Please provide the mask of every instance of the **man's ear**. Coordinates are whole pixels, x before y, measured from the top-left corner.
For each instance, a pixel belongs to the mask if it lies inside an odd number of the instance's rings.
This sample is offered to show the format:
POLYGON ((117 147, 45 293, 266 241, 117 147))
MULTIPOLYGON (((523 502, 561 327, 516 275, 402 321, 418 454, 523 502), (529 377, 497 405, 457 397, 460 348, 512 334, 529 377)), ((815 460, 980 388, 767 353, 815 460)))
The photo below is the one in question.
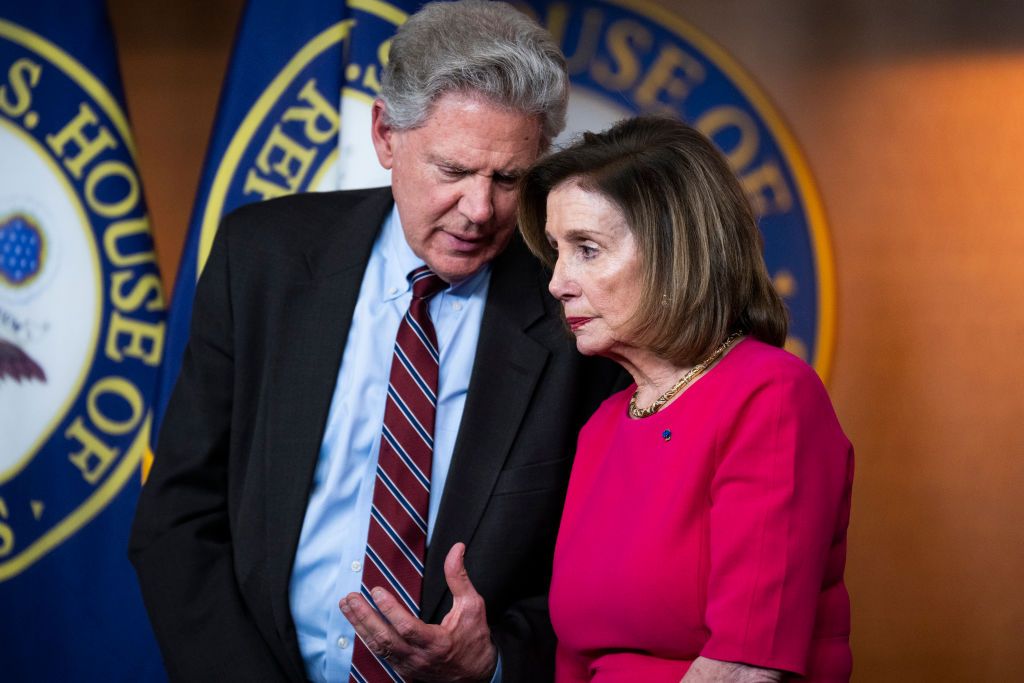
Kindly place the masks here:
POLYGON ((371 137, 379 162, 384 169, 391 170, 394 160, 394 146, 393 129, 385 121, 386 104, 379 98, 373 102, 371 114, 371 137))

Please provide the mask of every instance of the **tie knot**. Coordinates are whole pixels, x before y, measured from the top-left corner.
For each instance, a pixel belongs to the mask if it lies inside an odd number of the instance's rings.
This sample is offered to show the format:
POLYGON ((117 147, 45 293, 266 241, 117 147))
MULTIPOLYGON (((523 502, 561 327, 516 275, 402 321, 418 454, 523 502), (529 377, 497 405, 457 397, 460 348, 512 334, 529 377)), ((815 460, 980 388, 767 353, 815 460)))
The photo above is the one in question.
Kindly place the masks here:
POLYGON ((448 283, 435 274, 426 266, 421 266, 410 273, 408 278, 412 286, 414 299, 428 299, 448 286, 448 283))

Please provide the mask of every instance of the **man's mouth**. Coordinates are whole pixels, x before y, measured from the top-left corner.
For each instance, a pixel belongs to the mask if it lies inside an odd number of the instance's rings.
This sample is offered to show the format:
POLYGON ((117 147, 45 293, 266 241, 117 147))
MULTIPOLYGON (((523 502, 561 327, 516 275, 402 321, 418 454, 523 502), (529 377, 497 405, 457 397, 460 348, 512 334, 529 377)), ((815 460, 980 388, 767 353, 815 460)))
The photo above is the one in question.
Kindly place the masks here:
POLYGON ((487 243, 487 239, 486 235, 458 235, 446 231, 442 231, 444 240, 447 247, 453 251, 462 252, 473 252, 478 250, 487 243))

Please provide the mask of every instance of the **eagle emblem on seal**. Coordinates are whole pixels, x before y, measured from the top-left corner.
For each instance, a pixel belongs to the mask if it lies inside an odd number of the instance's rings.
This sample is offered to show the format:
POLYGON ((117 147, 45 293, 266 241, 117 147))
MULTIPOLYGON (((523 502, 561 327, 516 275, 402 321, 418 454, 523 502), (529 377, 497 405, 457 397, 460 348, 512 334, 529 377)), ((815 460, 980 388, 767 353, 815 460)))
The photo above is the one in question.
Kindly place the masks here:
MULTIPOLYGON (((23 287, 34 279, 40 271, 44 255, 44 242, 41 230, 33 219, 24 213, 16 213, 0 220, 0 282, 11 288, 23 287)), ((41 366, 14 342, 0 338, 0 380, 10 378, 19 383, 23 380, 35 380, 46 383, 46 375, 41 366)))
POLYGON ((41 366, 17 345, 4 339, 0 339, 0 380, 10 378, 19 383, 23 380, 37 380, 46 383, 46 376, 41 366))

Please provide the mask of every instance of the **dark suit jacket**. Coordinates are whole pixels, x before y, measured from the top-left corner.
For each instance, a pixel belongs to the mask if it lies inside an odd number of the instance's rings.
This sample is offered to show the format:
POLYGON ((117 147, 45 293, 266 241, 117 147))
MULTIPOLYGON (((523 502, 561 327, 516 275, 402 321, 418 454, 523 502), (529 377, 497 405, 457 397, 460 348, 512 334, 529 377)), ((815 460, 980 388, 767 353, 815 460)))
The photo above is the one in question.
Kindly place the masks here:
MULTIPOLYGON (((394 200, 386 189, 291 196, 243 208, 224 219, 196 293, 190 341, 159 439, 154 468, 140 498, 129 551, 172 679, 191 681, 272 681, 305 679, 288 600, 289 578, 330 404, 360 284, 375 237, 394 200)), ((578 429, 600 401, 623 381, 614 364, 579 357, 560 320, 557 303, 546 293, 547 276, 517 238, 495 262, 465 409, 426 564, 422 602, 423 619, 437 623, 452 606, 443 571, 443 559, 454 542, 465 541, 468 573, 486 602, 489 621, 501 653, 506 681, 539 681, 553 676, 553 641, 546 601, 553 547, 578 429)))

